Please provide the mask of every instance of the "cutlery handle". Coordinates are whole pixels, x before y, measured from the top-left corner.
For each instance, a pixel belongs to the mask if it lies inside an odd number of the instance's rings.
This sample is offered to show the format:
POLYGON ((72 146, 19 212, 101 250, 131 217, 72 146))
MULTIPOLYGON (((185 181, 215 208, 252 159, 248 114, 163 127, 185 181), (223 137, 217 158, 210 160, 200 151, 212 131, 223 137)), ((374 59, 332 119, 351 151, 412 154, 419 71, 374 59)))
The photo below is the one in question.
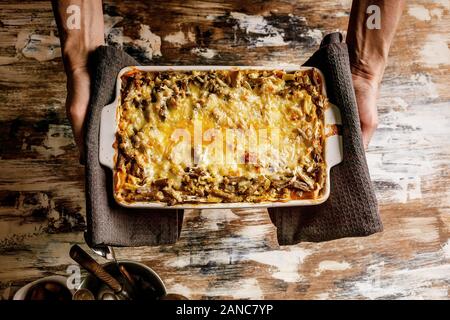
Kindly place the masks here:
POLYGON ((136 284, 133 278, 127 270, 124 265, 119 265, 119 270, 124 277, 128 282, 132 288, 135 288, 136 284))
POLYGON ((86 252, 82 248, 75 244, 71 248, 69 253, 71 258, 92 274, 109 286, 113 291, 117 293, 122 291, 122 285, 113 277, 98 263, 86 252))

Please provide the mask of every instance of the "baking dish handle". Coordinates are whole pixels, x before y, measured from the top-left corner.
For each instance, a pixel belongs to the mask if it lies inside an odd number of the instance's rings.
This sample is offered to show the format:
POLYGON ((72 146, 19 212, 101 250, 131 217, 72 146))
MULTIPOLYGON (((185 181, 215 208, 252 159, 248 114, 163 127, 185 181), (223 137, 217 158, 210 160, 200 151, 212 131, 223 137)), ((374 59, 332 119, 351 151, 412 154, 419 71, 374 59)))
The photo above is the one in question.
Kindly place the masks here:
POLYGON ((115 139, 115 134, 117 129, 116 118, 116 109, 117 101, 114 102, 106 106, 102 109, 101 116, 100 126, 99 141, 99 163, 113 170, 114 160, 115 150, 113 146, 115 139))
MULTIPOLYGON (((330 136, 326 139, 326 143, 325 160, 326 160, 328 169, 329 169, 343 161, 343 154, 342 135, 335 134, 330 136)), ((325 112, 325 122, 327 126, 341 125, 342 123, 340 111, 338 107, 333 104, 329 103, 329 106, 325 112)))
POLYGON ((330 125, 342 125, 341 114, 339 108, 335 105, 329 102, 328 103, 328 108, 326 108, 324 118, 325 116, 325 122, 327 126, 330 125))

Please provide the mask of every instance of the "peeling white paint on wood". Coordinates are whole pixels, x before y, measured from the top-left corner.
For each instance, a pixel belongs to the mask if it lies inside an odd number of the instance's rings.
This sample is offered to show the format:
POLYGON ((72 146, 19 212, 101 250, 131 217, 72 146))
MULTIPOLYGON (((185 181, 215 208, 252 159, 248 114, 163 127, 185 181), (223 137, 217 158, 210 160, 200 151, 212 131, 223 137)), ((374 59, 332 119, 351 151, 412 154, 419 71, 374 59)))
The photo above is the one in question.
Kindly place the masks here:
POLYGON ((436 4, 438 4, 443 7, 450 10, 450 0, 431 0, 431 3, 436 4))
POLYGON ((427 38, 425 43, 420 53, 421 57, 421 61, 427 66, 434 67, 436 68, 443 65, 450 65, 450 55, 449 42, 450 38, 447 32, 447 36, 438 34, 430 34, 427 38))
POLYGON ((423 199, 423 186, 430 177, 439 174, 447 163, 450 156, 448 152, 442 157, 438 156, 430 157, 430 145, 436 145, 435 153, 441 148, 450 151, 450 144, 447 138, 450 124, 450 110, 447 103, 432 103, 440 94, 440 88, 433 81, 429 75, 423 74, 414 74, 408 80, 409 86, 399 85, 397 79, 388 80, 382 86, 380 98, 378 104, 380 112, 379 117, 379 127, 372 140, 367 156, 371 176, 374 181, 382 181, 385 186, 390 183, 391 187, 385 190, 381 189, 382 195, 379 199, 383 203, 407 203, 411 201, 423 199))
POLYGON ((411 5, 408 9, 408 14, 419 20, 423 21, 427 21, 431 20, 431 18, 430 13, 428 9, 421 5, 411 5))
POLYGON ((232 281, 223 283, 223 286, 219 287, 214 286, 208 289, 205 293, 206 296, 217 297, 230 297, 233 299, 253 299, 258 300, 264 298, 264 294, 257 280, 252 278, 248 279, 244 279, 236 281, 232 281))
POLYGON ((31 34, 29 42, 26 45, 22 50, 22 54, 28 58, 33 58, 39 61, 49 61, 61 56, 61 50, 59 40, 52 32, 50 35, 43 35, 31 34))
POLYGON ((207 229, 212 231, 216 231, 220 229, 219 225, 226 223, 232 223, 232 221, 239 220, 239 216, 235 215, 230 209, 215 209, 217 210, 210 209, 205 210, 201 210, 200 214, 203 219, 204 217, 203 227, 207 228, 207 229))
MULTIPOLYGON (((180 269, 187 268, 193 266, 196 268, 206 266, 209 264, 217 265, 228 264, 232 261, 232 254, 226 251, 218 252, 213 251, 211 252, 192 252, 186 251, 181 253, 177 256, 164 262, 165 265, 174 268, 180 269)), ((237 259, 234 261, 238 261, 237 259)))
POLYGON ((273 26, 269 24, 265 18, 261 16, 248 15, 243 13, 237 12, 231 12, 230 15, 232 18, 237 20, 239 27, 247 33, 257 35, 253 44, 253 45, 257 47, 264 46, 284 46, 289 44, 284 41, 284 31, 273 26))
POLYGON ((28 31, 22 31, 17 35, 16 50, 19 52, 26 58, 35 59, 41 62, 48 61, 52 60, 61 56, 61 51, 59 38, 54 35, 53 31, 48 35, 38 34, 28 31))
POLYGON ((323 37, 323 34, 321 30, 319 29, 309 29, 304 35, 314 40, 315 44, 319 45, 323 37))
POLYGON ((148 59, 152 59, 155 56, 161 56, 161 40, 160 36, 156 35, 151 31, 149 26, 141 24, 139 34, 140 38, 132 41, 132 43, 144 49, 146 55, 148 59))
POLYGON ((369 275, 363 279, 350 284, 352 289, 363 298, 371 299, 388 298, 394 299, 398 297, 410 299, 418 299, 448 297, 448 285, 432 286, 433 281, 440 279, 447 278, 450 273, 450 264, 434 266, 428 266, 420 268, 410 269, 402 269, 391 272, 386 277, 385 275, 388 271, 385 267, 385 263, 381 262, 369 266, 367 270, 369 275))
POLYGON ((103 15, 104 21, 104 33, 106 38, 110 33, 113 28, 120 22, 123 20, 123 17, 119 16, 111 16, 107 14, 105 14, 103 15))
POLYGON ((189 37, 186 37, 185 33, 181 31, 180 31, 173 33, 169 34, 164 37, 164 41, 166 41, 175 45, 180 46, 187 44, 190 40, 189 37))
POLYGON ((450 237, 448 241, 447 239, 447 242, 443 245, 442 250, 443 253, 445 258, 450 260, 450 237))
POLYGON ((325 271, 342 271, 347 270, 351 268, 351 264, 345 261, 324 260, 319 263, 318 270, 316 273, 317 277, 325 271))
POLYGON ((317 294, 314 298, 316 300, 326 300, 330 299, 330 294, 328 292, 325 292, 317 294))
POLYGON ((141 50, 145 58, 151 60, 155 57, 159 57, 162 56, 161 49, 161 37, 152 32, 149 26, 144 24, 139 25, 139 39, 134 39, 128 36, 123 36, 123 27, 114 27, 114 23, 106 37, 108 43, 116 45, 122 47, 126 44, 137 48, 141 50))
POLYGON ((349 17, 349 13, 347 12, 336 12, 335 14, 335 18, 336 17, 338 18, 349 17))
POLYGON ((414 241, 421 242, 434 242, 439 240, 439 233, 436 227, 438 223, 437 219, 433 217, 413 217, 409 218, 405 218, 401 219, 401 231, 404 236, 414 241))
POLYGON ((430 15, 437 18, 437 19, 441 19, 443 17, 444 11, 443 9, 439 8, 434 8, 430 10, 430 15))
POLYGON ((168 293, 174 293, 182 295, 188 298, 190 298, 192 294, 192 290, 188 287, 182 284, 176 283, 172 285, 167 283, 166 284, 166 285, 168 293))
POLYGON ((216 52, 215 50, 207 48, 195 48, 191 49, 191 51, 192 54, 208 59, 211 59, 215 57, 217 53, 216 52))
MULTIPOLYGON (((65 147, 73 145, 73 138, 71 134, 71 126, 52 125, 54 124, 50 125, 45 139, 41 145, 31 145, 30 148, 41 154, 46 158, 55 157, 65 154, 65 147)), ((27 145, 22 145, 23 150, 28 147, 27 145)))
POLYGON ((303 278, 299 271, 301 265, 304 261, 312 252, 310 250, 293 247, 283 250, 278 250, 263 252, 250 253, 245 256, 246 259, 252 260, 269 266, 273 268, 272 275, 273 278, 282 280, 286 282, 300 282, 303 278))

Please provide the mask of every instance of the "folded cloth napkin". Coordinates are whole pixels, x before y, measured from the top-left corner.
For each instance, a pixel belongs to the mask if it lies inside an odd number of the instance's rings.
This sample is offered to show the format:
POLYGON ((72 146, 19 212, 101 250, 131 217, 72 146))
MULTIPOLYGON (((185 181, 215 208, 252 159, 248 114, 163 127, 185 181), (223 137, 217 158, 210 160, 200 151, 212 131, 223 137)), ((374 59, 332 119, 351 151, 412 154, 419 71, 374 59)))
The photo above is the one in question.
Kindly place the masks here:
POLYGON ((102 46, 95 51, 91 61, 94 72, 94 79, 91 91, 91 99, 86 122, 86 134, 85 138, 86 156, 86 199, 87 225, 86 240, 90 246, 108 245, 113 246, 135 246, 169 244, 176 242, 180 233, 183 216, 183 210, 159 210, 127 209, 117 205, 112 195, 112 175, 110 170, 101 166, 99 162, 99 130, 101 110, 114 99, 114 91, 116 79, 119 71, 124 67, 138 64, 135 60, 121 50, 113 47, 102 46))
POLYGON ((272 221, 277 228, 278 242, 283 245, 294 244, 303 241, 315 242, 332 240, 336 238, 365 236, 382 231, 382 224, 378 213, 377 202, 369 174, 362 142, 358 111, 353 88, 347 45, 342 42, 342 35, 338 33, 333 33, 324 37, 320 47, 304 65, 316 67, 321 70, 326 79, 328 99, 340 109, 342 118, 343 162, 331 169, 331 190, 329 199, 321 205, 304 207, 270 208, 269 213, 272 221))

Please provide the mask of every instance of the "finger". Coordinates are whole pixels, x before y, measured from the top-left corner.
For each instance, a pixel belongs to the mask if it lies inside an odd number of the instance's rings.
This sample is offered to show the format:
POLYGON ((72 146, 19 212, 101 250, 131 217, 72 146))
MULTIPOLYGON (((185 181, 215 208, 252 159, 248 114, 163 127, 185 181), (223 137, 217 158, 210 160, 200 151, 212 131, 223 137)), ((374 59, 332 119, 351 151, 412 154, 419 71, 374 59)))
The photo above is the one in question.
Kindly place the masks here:
POLYGON ((371 139, 376 130, 376 126, 373 125, 369 125, 362 123, 361 122, 362 139, 365 150, 367 150, 371 139))
POLYGON ((71 104, 69 103, 66 108, 67 108, 67 115, 71 123, 75 142, 78 148, 80 155, 80 163, 84 163, 85 156, 84 143, 84 121, 86 114, 86 107, 75 104, 71 104))
POLYGON ((84 148, 84 122, 86 115, 89 102, 90 92, 90 77, 86 69, 79 69, 68 75, 67 84, 66 112, 72 126, 74 138, 80 153, 80 163, 84 162, 85 151, 84 148))

